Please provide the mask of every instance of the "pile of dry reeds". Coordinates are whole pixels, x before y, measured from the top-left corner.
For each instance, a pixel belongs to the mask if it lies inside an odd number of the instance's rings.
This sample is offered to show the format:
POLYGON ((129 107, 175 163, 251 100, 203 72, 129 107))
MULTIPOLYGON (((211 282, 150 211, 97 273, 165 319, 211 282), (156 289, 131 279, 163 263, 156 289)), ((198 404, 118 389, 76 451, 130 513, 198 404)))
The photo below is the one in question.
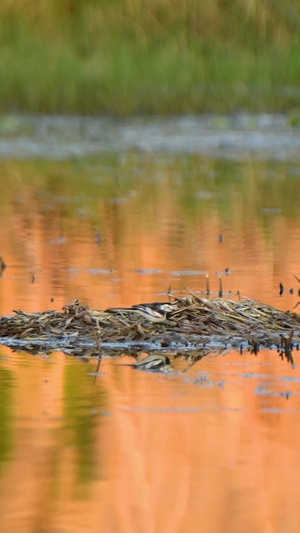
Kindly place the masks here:
POLYGON ((300 345, 300 316, 292 312, 284 312, 259 302, 242 297, 236 301, 222 298, 201 298, 190 292, 186 298, 173 298, 172 309, 164 322, 153 323, 129 309, 120 310, 114 313, 102 310, 92 310, 76 301, 64 307, 61 312, 51 311, 36 313, 26 313, 18 309, 14 315, 0 318, 0 342, 6 345, 34 351, 58 349, 76 355, 87 353, 91 355, 103 354, 107 355, 120 354, 130 349, 130 353, 140 350, 151 352, 157 350, 171 350, 186 356, 192 352, 200 352, 203 356, 210 352, 220 352, 229 348, 242 349, 247 348, 256 353, 262 348, 277 348, 283 356, 292 362, 292 349, 300 345))

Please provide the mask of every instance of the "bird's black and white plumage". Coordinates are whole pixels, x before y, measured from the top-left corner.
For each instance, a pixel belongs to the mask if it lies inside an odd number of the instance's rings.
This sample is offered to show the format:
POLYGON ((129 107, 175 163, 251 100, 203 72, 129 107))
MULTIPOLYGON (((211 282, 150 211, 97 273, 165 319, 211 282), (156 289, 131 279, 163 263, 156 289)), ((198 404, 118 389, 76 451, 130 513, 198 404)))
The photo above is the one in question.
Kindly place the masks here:
POLYGON ((133 305, 132 307, 126 308, 110 308, 105 311, 112 313, 124 313, 131 312, 136 313, 142 316, 151 322, 163 322, 167 319, 169 314, 173 312, 177 309, 176 305, 168 302, 166 303, 155 302, 155 303, 133 305))

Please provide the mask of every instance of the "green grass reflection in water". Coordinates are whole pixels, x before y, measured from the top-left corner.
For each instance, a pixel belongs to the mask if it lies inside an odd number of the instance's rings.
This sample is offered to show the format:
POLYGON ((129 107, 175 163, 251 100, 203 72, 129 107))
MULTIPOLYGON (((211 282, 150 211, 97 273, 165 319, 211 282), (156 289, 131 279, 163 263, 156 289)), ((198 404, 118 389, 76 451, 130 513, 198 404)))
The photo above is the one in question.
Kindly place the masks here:
POLYGON ((13 393, 14 383, 13 372, 1 365, 1 353, 0 355, 0 478, 6 464, 11 458, 13 452, 14 442, 14 432, 13 430, 15 422, 14 417, 14 398, 13 393))
POLYGON ((76 469, 76 473, 74 481, 74 487, 75 493, 83 485, 87 486, 102 475, 101 468, 102 457, 98 452, 96 444, 97 440, 96 431, 100 424, 100 419, 103 414, 107 412, 108 402, 107 392, 102 386, 101 381, 97 383, 97 387, 93 386, 93 378, 82 372, 82 365, 72 364, 65 367, 64 388, 64 419, 65 446, 70 447, 74 449, 76 469))

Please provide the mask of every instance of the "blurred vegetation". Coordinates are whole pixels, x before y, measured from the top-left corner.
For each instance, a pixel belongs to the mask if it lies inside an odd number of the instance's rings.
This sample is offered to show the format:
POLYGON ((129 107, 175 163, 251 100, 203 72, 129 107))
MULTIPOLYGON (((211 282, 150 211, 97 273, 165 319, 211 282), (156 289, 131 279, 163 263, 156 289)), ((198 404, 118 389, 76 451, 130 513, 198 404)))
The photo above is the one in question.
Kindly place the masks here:
POLYGON ((0 78, 0 111, 12 111, 91 114, 100 113, 127 115, 138 113, 190 113, 208 111, 230 111, 242 108, 261 110, 284 110, 298 107, 300 99, 298 83, 300 78, 300 0, 211 0, 207 3, 196 0, 43 0, 2 0, 0 7, 0 78))

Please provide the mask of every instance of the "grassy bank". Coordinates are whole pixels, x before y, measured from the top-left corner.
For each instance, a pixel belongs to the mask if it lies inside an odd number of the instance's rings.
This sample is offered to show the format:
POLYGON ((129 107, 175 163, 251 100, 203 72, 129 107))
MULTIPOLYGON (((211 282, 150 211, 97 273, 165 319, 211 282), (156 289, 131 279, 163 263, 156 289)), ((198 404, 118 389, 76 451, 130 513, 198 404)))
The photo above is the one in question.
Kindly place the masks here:
POLYGON ((300 104, 300 8, 297 0, 263 0, 259 1, 241 0, 200 2, 196 0, 47 0, 43 2, 36 0, 2 0, 0 8, 0 80, 0 108, 2 112, 12 111, 91 114, 100 113, 127 115, 138 113, 188 113, 208 111, 227 112, 242 108, 257 110, 287 110, 300 104))

